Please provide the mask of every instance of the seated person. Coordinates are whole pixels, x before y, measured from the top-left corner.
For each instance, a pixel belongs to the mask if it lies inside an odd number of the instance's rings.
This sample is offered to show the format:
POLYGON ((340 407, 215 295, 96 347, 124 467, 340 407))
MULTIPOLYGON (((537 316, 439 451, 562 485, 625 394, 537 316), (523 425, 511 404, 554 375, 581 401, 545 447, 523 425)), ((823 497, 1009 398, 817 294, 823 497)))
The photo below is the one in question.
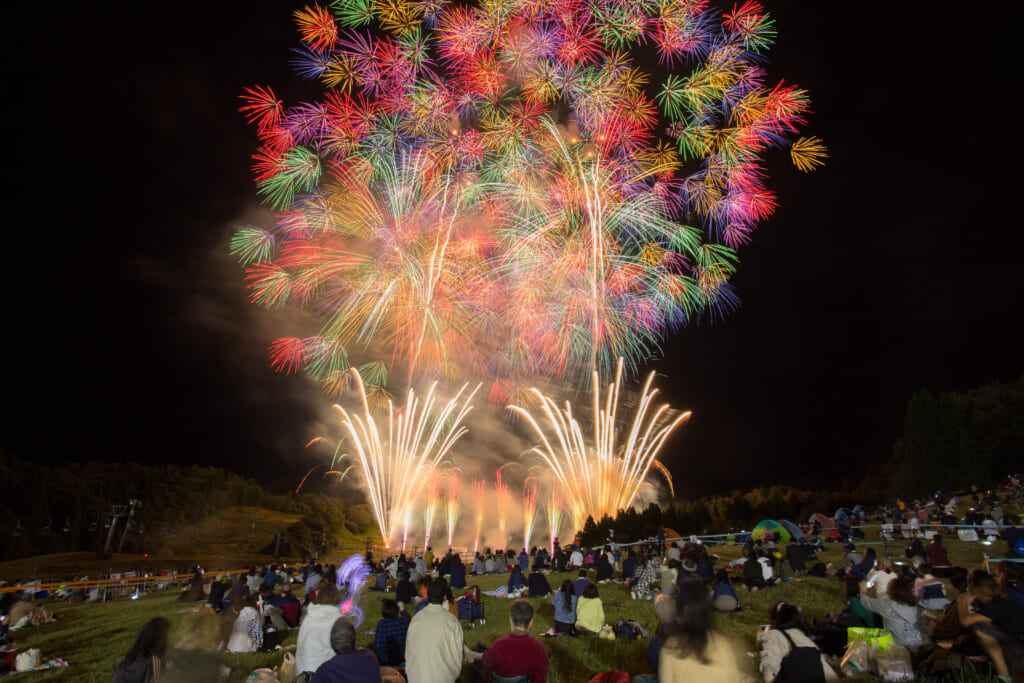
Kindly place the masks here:
POLYGON ((584 588, 582 594, 577 602, 575 627, 578 633, 587 634, 598 634, 605 624, 605 616, 597 585, 589 581, 584 588))
POLYGON ((987 654, 1000 680, 1024 680, 1024 613, 1004 596, 996 579, 983 570, 977 569, 970 573, 966 593, 957 601, 956 610, 960 624, 971 632, 974 638, 987 654))
POLYGON ((791 676, 795 674, 800 677, 791 680, 819 681, 838 680, 838 677, 829 665, 825 655, 819 652, 816 658, 801 658, 791 657, 787 660, 787 655, 811 650, 818 651, 818 646, 806 635, 806 629, 799 606, 790 603, 780 602, 770 608, 770 628, 762 633, 760 668, 766 683, 772 683, 780 674, 785 660, 787 674, 791 676), (795 665, 796 671, 790 671, 790 661, 795 665))
POLYGON ((631 549, 630 549, 625 560, 624 559, 622 567, 623 569, 623 578, 627 580, 633 579, 639 563, 635 552, 631 549))
POLYGON ((223 610, 224 604, 224 598, 230 587, 230 582, 226 573, 221 572, 211 584, 207 601, 208 605, 215 611, 219 613, 223 610))
POLYGON ((474 562, 471 574, 472 575, 480 576, 488 573, 486 568, 486 564, 482 556, 478 553, 474 557, 474 562))
POLYGON ((449 572, 450 579, 449 584, 449 588, 461 589, 466 587, 466 570, 461 558, 457 555, 453 555, 450 561, 449 572))
POLYGON ((541 573, 539 564, 535 564, 528 578, 528 589, 530 597, 544 597, 551 593, 552 589, 545 576, 541 573))
POLYGON ((263 621, 257 606, 257 599, 255 595, 251 595, 243 601, 243 607, 234 622, 230 638, 225 648, 228 653, 250 653, 258 651, 263 643, 263 621))
POLYGON ((582 591, 589 581, 587 577, 587 570, 581 568, 578 572, 578 577, 573 584, 574 593, 578 597, 582 595, 582 591))
POLYGON ((410 621, 408 614, 396 600, 384 599, 381 608, 382 618, 377 624, 375 629, 374 648, 381 665, 401 667, 405 660, 405 651, 406 637, 410 621))
POLYGON ((899 576, 889 582, 886 597, 871 597, 869 590, 874 592, 874 587, 869 588, 866 582, 862 582, 860 601, 863 607, 881 616, 884 628, 892 634, 894 641, 905 647, 913 654, 920 646, 930 644, 929 629, 913 590, 913 580, 906 576, 899 576))
POLYGON ((943 609, 951 603, 948 599, 943 582, 934 576, 929 563, 923 563, 917 566, 917 577, 914 583, 914 591, 920 605, 926 609, 943 609))
POLYGON ((510 634, 497 639, 483 654, 481 661, 483 668, 495 675, 505 678, 513 678, 526 675, 531 683, 543 683, 548 673, 549 663, 544 645, 528 634, 533 621, 534 609, 531 603, 526 600, 519 599, 512 602, 509 609, 510 634))
POLYGON ((654 605, 655 611, 659 624, 648 646, 648 664, 652 671, 657 672, 662 647, 665 641, 681 629, 677 617, 677 606, 675 598, 671 595, 663 593, 655 598, 654 605))
POLYGON ((402 572, 401 579, 396 586, 395 593, 395 599, 399 602, 405 605, 412 604, 416 589, 415 584, 411 583, 409 571, 402 572))
POLYGON ((725 569, 723 568, 717 570, 714 578, 711 583, 712 597, 712 602, 716 610, 723 612, 731 612, 736 611, 742 608, 738 597, 725 569))
POLYGON ((844 623, 858 627, 881 628, 881 618, 876 614, 868 610, 860 603, 860 582, 857 577, 852 574, 848 574, 843 577, 845 586, 845 593, 848 603, 842 614, 846 616, 844 623))
POLYGON ((338 618, 330 629, 330 646, 336 654, 318 667, 310 683, 379 683, 382 679, 380 665, 372 652, 364 648, 355 649, 356 635, 355 627, 348 618, 338 618))
POLYGON ((526 580, 518 564, 513 566, 507 585, 507 589, 509 594, 526 588, 527 585, 526 580))
POLYGON ((575 635, 576 608, 578 597, 574 591, 572 582, 567 579, 563 581, 560 591, 552 595, 552 603, 555 609, 554 622, 554 632, 569 635, 575 635))
POLYGON ((635 579, 631 591, 631 597, 634 599, 648 599, 652 592, 652 586, 656 578, 655 570, 655 565, 652 559, 641 555, 640 564, 635 574, 635 579))
POLYGON ((765 583, 763 572, 759 562, 751 556, 742 564, 743 574, 743 583, 748 591, 757 591, 764 587, 765 583))
POLYGON ((925 547, 925 551, 928 563, 932 567, 933 573, 936 577, 948 577, 951 572, 951 568, 946 549, 942 541, 941 533, 935 533, 930 543, 925 547))

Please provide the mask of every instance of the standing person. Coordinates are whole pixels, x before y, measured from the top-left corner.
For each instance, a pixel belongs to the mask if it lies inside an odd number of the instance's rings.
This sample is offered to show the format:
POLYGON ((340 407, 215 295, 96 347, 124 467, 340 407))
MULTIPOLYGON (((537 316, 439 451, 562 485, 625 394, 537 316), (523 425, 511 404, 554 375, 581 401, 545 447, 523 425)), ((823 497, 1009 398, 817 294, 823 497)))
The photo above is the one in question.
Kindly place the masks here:
POLYGON ((304 598, 303 607, 307 606, 316 601, 316 592, 322 579, 322 570, 319 565, 315 565, 308 568, 304 585, 304 598))
POLYGON ((562 582, 560 590, 552 595, 551 599, 555 610, 554 621, 554 632, 570 635, 575 635, 576 608, 578 597, 574 591, 572 582, 567 579, 562 582))
POLYGON ((443 605, 447 588, 446 583, 439 578, 429 584, 427 592, 428 605, 413 617, 408 630, 405 653, 406 659, 406 672, 409 683, 451 683, 459 677, 462 668, 463 632, 458 620, 443 605))
POLYGON ((530 683, 544 683, 549 669, 549 662, 544 645, 528 634, 533 622, 534 608, 528 600, 518 599, 511 603, 509 610, 510 634, 497 639, 484 653, 481 662, 484 669, 494 675, 505 678, 528 677, 530 683))
POLYGON ((597 585, 589 581, 584 588, 581 597, 577 600, 575 630, 584 634, 596 634, 601 631, 605 623, 605 616, 597 585))
POLYGON ((322 580, 317 589, 316 603, 309 606, 305 617, 302 621, 298 636, 296 650, 296 673, 313 673, 326 661, 332 658, 335 653, 331 645, 331 630, 334 624, 341 616, 339 605, 341 601, 341 594, 337 586, 322 580))
POLYGON ((712 612, 701 582, 697 582, 680 591, 677 605, 678 625, 673 635, 667 639, 661 650, 658 669, 658 682, 663 683, 735 683, 743 679, 733 647, 725 637, 712 630, 712 612))
POLYGON ((379 683, 381 679, 381 669, 376 657, 369 649, 355 647, 356 639, 355 626, 346 618, 338 618, 332 626, 329 635, 329 642, 335 655, 319 666, 309 683, 379 683))
POLYGON ((149 621, 144 625, 132 647, 119 664, 110 683, 150 683, 158 679, 166 669, 165 657, 168 645, 168 637, 170 622, 166 618, 158 617, 149 621))

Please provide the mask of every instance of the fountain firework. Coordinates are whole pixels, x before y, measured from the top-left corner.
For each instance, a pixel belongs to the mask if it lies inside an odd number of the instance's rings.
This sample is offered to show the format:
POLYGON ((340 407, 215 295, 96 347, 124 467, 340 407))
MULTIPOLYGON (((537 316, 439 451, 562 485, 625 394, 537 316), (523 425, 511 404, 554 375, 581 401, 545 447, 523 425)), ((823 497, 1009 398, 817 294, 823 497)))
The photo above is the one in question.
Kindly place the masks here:
POLYGON ((539 486, 535 485, 530 489, 524 489, 523 498, 524 539, 524 548, 528 550, 531 546, 531 540, 536 517, 536 513, 539 490, 539 486))
POLYGON ((473 479, 473 489, 475 520, 476 526, 474 540, 474 553, 476 553, 479 547, 479 542, 482 530, 486 500, 486 481, 473 479))
POLYGON ((554 544, 557 537, 563 514, 562 500, 556 485, 553 484, 545 509, 549 530, 549 541, 550 551, 554 554, 554 544))
POLYGON ((460 506, 460 479, 457 473, 453 471, 448 474, 447 484, 448 482, 447 496, 444 502, 444 512, 447 528, 447 544, 450 549, 452 546, 455 527, 458 519, 460 506))
POLYGON ((404 408, 396 410, 388 400, 388 425, 385 433, 371 414, 361 377, 352 369, 362 404, 362 413, 351 413, 338 404, 334 406, 341 416, 355 452, 354 458, 363 476, 369 500, 384 542, 389 543, 399 520, 403 522, 403 549, 407 538, 411 501, 415 501, 439 464, 467 429, 461 423, 472 407, 471 402, 479 387, 467 393, 467 385, 463 386, 452 399, 442 403, 435 393, 436 383, 431 386, 421 402, 410 389, 404 408))
POLYGON ((508 486, 502 482, 501 471, 501 467, 496 471, 495 488, 495 494, 498 510, 498 515, 499 529, 501 536, 501 541, 503 548, 507 543, 507 536, 506 532, 507 526, 507 517, 510 500, 508 486))
POLYGON ((428 547, 436 513, 440 505, 440 500, 439 485, 437 477, 432 477, 427 489, 426 500, 424 504, 424 548, 428 547))
POLYGON ((587 513, 598 520, 606 515, 613 516, 620 510, 628 508, 634 503, 651 467, 658 467, 665 476, 672 491, 672 481, 667 469, 656 460, 658 452, 671 432, 692 414, 688 411, 673 419, 669 417, 669 405, 662 405, 648 417, 648 412, 658 391, 649 389, 654 376, 653 371, 644 384, 637 409, 624 446, 617 446, 616 422, 622 372, 622 359, 617 364, 616 381, 609 386, 602 406, 600 382, 595 372, 593 379, 593 407, 594 421, 593 446, 586 442, 579 424, 574 417, 571 404, 567 401, 564 410, 559 410, 555 402, 535 388, 531 390, 539 400, 548 422, 549 433, 542 429, 529 411, 514 404, 508 408, 526 419, 541 439, 541 444, 528 451, 539 456, 552 471, 565 497, 576 531, 580 529, 587 513))

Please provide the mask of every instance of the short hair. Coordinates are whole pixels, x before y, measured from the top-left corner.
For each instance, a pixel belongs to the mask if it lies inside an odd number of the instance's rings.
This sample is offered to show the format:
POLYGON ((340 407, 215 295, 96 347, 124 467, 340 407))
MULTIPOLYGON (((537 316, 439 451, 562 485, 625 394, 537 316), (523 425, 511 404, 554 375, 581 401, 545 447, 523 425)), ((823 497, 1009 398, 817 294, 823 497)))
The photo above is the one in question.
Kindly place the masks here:
POLYGON ((399 611, 397 601, 393 599, 385 599, 382 601, 381 610, 382 618, 389 619, 398 617, 399 611))
POLYGON ((513 626, 524 628, 528 627, 534 616, 534 609, 532 604, 528 601, 524 599, 516 599, 511 604, 509 608, 509 615, 513 626))
POLYGON ((929 575, 932 574, 932 567, 927 562, 923 562, 917 566, 917 571, 919 576, 929 575))
POLYGON ((973 592, 979 596, 979 601, 985 604, 992 601, 995 597, 1004 597, 1002 590, 997 580, 984 570, 980 569, 975 569, 969 574, 968 579, 969 586, 973 592))
POLYGON ((442 604, 445 598, 447 586, 445 580, 441 578, 430 581, 427 587, 427 598, 429 603, 438 605, 442 604))
POLYGON ((332 626, 330 634, 330 643, 333 650, 338 654, 346 654, 351 652, 355 649, 356 635, 355 627, 349 619, 342 617, 337 619, 332 626))
POLYGON ((587 575, 587 570, 585 569, 579 569, 578 574, 579 577, 586 577, 587 575))
POLYGON ((853 572, 845 574, 843 578, 845 590, 845 596, 847 599, 859 596, 860 592, 860 580, 853 572))
POLYGON ((917 599, 914 592, 914 584, 912 579, 906 576, 900 575, 890 581, 887 588, 888 597, 895 602, 910 606, 917 606, 917 599))
POLYGON ((337 586, 327 580, 322 580, 318 587, 316 600, 317 604, 324 605, 338 605, 341 601, 341 593, 337 586))
POLYGON ((592 582, 588 581, 584 587, 582 593, 582 597, 589 598, 599 598, 599 593, 597 585, 592 582))

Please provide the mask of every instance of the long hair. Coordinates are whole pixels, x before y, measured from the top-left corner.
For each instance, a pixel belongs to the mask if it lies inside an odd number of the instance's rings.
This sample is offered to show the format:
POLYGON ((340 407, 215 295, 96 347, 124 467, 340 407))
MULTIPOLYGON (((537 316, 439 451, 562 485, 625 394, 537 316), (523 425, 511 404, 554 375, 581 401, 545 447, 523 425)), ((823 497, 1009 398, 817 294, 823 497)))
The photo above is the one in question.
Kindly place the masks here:
POLYGON ((702 664, 708 664, 707 648, 712 628, 712 613, 703 584, 700 580, 687 579, 682 582, 680 594, 677 598, 678 619, 679 627, 675 635, 670 639, 668 644, 675 654, 683 658, 694 657, 702 664))
POLYGON ((574 592, 573 583, 567 579, 563 581, 563 582, 559 591, 559 595, 562 601, 563 609, 569 610, 572 606, 572 596, 574 592))
POLYGON ((121 664, 123 666, 140 659, 159 658, 161 669, 163 671, 163 660, 168 648, 168 636, 170 628, 170 621, 162 617, 156 617, 147 622, 142 628, 133 646, 126 654, 121 664))

